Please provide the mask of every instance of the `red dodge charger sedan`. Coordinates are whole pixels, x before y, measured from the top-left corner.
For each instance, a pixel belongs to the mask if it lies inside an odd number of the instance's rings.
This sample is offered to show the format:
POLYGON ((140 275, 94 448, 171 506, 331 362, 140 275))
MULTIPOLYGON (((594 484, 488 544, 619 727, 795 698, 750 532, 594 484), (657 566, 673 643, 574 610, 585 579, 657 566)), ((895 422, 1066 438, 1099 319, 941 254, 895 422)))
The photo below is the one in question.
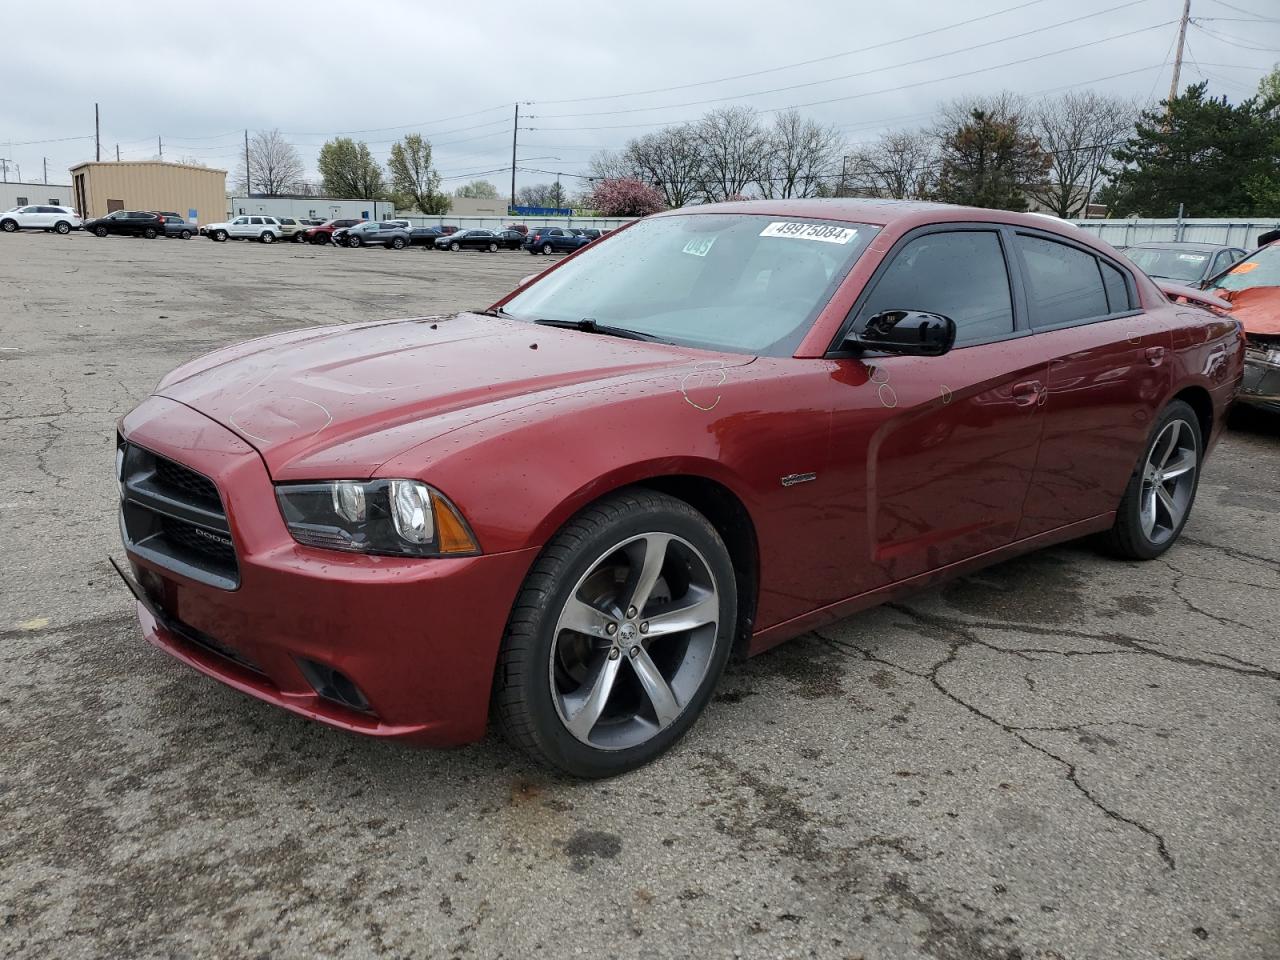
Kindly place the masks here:
POLYGON ((481 738, 491 713, 508 736, 540 760, 578 777, 607 777, 653 759, 686 732, 705 706, 731 654, 748 655, 901 593, 1045 545, 1098 533, 1120 557, 1151 559, 1170 547, 1188 519, 1201 469, 1242 378, 1244 344, 1238 322, 1210 309, 1212 296, 1182 289, 1177 303, 1104 243, 1049 217, 915 203, 834 200, 741 202, 682 209, 641 220, 559 263, 484 311, 292 331, 224 349, 174 370, 119 425, 117 465, 128 572, 146 638, 186 663, 244 692, 338 728, 447 746, 481 738))

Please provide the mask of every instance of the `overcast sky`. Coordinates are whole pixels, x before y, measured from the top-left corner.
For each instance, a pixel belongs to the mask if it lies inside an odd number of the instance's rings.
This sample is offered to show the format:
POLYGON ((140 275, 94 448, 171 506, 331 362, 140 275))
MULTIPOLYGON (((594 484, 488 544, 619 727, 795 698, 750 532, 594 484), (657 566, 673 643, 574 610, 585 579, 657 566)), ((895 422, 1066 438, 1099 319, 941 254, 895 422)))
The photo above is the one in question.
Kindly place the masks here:
MULTIPOLYGON (((716 106, 747 103, 763 112, 792 105, 843 130, 851 142, 868 140, 887 128, 924 125, 944 98, 1009 89, 1028 94, 1086 87, 1152 101, 1167 93, 1181 0, 964 0, 801 0, 647 0, 643 3, 536 4, 363 0, 173 2, 46 0, 4 4, 4 54, 0 61, 0 151, 21 166, 22 180, 39 181, 46 156, 50 182, 66 182, 68 165, 93 157, 93 103, 100 102, 103 158, 150 159, 163 135, 165 159, 191 158, 235 172, 245 130, 280 128, 297 147, 313 177, 319 145, 339 132, 366 140, 380 161, 404 133, 421 132, 436 144, 436 164, 449 189, 477 175, 508 187, 513 104, 521 102, 520 156, 526 167, 582 174, 592 153, 668 123, 691 119, 716 106)), ((1211 92, 1243 99, 1280 55, 1280 19, 1276 0, 1194 0, 1183 84, 1207 77, 1211 92)), ((520 173, 519 184, 549 180, 545 174, 520 173)))

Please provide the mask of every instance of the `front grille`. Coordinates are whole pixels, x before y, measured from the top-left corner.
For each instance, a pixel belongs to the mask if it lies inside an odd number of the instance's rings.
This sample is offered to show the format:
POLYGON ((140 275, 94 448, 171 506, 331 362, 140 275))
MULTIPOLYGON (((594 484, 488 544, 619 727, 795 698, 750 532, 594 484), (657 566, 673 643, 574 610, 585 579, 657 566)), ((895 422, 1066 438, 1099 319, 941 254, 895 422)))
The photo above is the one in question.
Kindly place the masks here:
POLYGON ((189 577, 225 589, 235 589, 239 584, 238 560, 227 517, 218 489, 211 479, 175 461, 118 438, 119 479, 121 483, 121 526, 123 539, 127 548, 159 565, 189 577))

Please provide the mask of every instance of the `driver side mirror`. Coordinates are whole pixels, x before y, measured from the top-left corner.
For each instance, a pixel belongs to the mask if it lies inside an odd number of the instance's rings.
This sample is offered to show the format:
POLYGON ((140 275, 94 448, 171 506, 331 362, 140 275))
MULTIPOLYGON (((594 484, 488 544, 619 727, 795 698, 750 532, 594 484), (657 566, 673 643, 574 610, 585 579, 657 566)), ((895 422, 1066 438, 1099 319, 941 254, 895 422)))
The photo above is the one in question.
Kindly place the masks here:
POLYGON ((851 333, 842 344, 843 349, 859 353, 870 351, 901 355, 922 356, 940 356, 950 351, 954 345, 957 333, 956 323, 950 318, 939 314, 907 310, 887 310, 872 316, 861 333, 851 333))

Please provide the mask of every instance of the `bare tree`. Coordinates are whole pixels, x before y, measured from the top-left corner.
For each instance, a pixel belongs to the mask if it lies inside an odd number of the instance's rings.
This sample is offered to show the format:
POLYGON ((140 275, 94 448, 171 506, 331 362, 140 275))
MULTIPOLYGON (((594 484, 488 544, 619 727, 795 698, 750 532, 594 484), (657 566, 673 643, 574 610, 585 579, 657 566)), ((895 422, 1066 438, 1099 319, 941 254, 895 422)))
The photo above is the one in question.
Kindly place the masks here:
POLYGON ((593 180, 617 179, 646 179, 645 173, 636 166, 628 151, 624 150, 602 150, 594 154, 588 164, 590 175, 593 180))
POLYGON ((630 141, 623 152, 625 162, 634 172, 632 178, 649 183, 661 192, 666 205, 671 208, 680 207, 695 201, 702 193, 704 159, 701 142, 695 129, 688 124, 665 128, 630 141))
POLYGON ((768 134, 767 151, 756 177, 756 184, 765 198, 813 197, 819 194, 825 180, 830 180, 840 163, 844 150, 844 138, 834 127, 822 125, 801 115, 798 110, 792 109, 778 113, 768 134))
POLYGON ((294 192, 296 184, 303 178, 304 165, 296 149, 285 138, 278 129, 268 131, 260 131, 250 139, 247 158, 248 168, 246 177, 245 158, 240 161, 237 175, 240 188, 247 194, 251 189, 260 194, 274 195, 294 192))
POLYGON ((517 192, 516 201, 518 206, 549 208, 565 208, 568 204, 567 193, 558 182, 531 185, 523 187, 517 192))
POLYGON ((1049 168, 1043 181, 1026 186, 1028 195, 1060 218, 1079 217, 1118 165, 1111 153, 1133 128, 1138 112, 1136 103, 1086 90, 1041 100, 1030 112, 1031 129, 1049 159, 1049 168))
POLYGON ((759 172, 768 150, 768 135, 759 122, 756 112, 747 106, 716 109, 704 116, 694 127, 702 158, 702 194, 708 201, 715 202, 742 195, 745 189, 759 179, 759 172))
POLYGON ((876 141, 850 154, 842 168, 838 192, 844 195, 861 195, 898 199, 919 199, 929 196, 937 175, 939 156, 935 138, 920 131, 893 131, 883 135, 876 141))

